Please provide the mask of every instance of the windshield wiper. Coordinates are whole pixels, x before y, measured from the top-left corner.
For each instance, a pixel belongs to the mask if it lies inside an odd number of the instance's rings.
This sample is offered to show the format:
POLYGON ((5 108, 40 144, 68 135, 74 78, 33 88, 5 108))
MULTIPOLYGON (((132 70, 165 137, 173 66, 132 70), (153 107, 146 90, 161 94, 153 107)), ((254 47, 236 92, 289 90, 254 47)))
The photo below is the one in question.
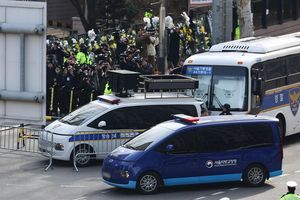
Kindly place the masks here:
POLYGON ((69 121, 61 119, 60 122, 71 125, 71 123, 69 121))
POLYGON ((128 145, 124 145, 124 147, 129 149, 136 150, 133 146, 128 145))
POLYGON ((213 94, 213 96, 214 96, 217 103, 221 109, 223 108, 223 104, 221 103, 219 99, 216 95, 217 94, 213 94))

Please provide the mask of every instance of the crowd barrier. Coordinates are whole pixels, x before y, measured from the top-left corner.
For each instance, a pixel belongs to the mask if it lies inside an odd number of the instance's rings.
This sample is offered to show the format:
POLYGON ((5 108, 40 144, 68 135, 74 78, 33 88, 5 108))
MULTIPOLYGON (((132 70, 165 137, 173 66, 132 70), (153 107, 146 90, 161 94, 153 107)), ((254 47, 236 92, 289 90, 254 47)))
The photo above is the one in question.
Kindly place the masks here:
MULTIPOLYGON (((107 155, 116 148, 124 143, 131 138, 144 131, 144 130, 133 131, 131 130, 125 131, 121 129, 119 133, 115 131, 102 131, 80 132, 74 134, 64 135, 64 136, 68 137, 69 144, 67 145, 72 149, 71 158, 75 170, 78 171, 78 167, 85 166, 85 164, 93 159, 104 159, 106 155, 107 155)), ((52 165, 53 161, 53 157, 55 154, 55 140, 56 134, 42 129, 38 129, 16 126, 0 126, 0 148, 17 152, 39 153, 49 158, 49 162, 45 170, 46 172, 52 165)))
MULTIPOLYGON (((42 129, 38 129, 30 128, 19 126, 10 126, 0 125, 0 149, 10 150, 11 151, 18 152, 37 153, 41 153, 40 149, 39 148, 39 141, 40 135, 45 131, 42 129)), ((46 171, 51 167, 52 163, 52 157, 51 150, 50 148, 49 155, 49 163, 47 167, 45 169, 46 171)), ((53 139, 53 134, 51 133, 45 133, 49 136, 48 137, 53 139)))

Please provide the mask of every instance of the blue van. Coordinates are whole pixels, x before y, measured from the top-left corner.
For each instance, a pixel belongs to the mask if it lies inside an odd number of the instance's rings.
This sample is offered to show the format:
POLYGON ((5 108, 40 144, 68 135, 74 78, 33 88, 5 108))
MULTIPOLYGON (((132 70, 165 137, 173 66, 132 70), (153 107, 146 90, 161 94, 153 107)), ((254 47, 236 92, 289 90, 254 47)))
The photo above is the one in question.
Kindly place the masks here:
POLYGON ((169 186, 195 184, 234 181, 241 181, 250 186, 260 186, 264 184, 265 180, 282 174, 282 165, 283 153, 281 139, 279 133, 278 120, 274 118, 245 115, 219 116, 200 117, 200 118, 183 115, 174 115, 175 119, 157 125, 125 143, 107 156, 103 163, 102 171, 103 181, 108 184, 116 187, 132 189, 136 189, 145 194, 151 194, 157 192, 162 186, 169 186))

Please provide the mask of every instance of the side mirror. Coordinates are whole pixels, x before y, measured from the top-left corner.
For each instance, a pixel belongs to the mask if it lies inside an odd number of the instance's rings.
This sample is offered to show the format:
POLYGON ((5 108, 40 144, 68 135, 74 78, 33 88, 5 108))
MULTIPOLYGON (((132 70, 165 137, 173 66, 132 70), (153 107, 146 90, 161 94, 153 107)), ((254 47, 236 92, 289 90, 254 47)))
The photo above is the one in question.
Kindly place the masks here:
POLYGON ((100 121, 98 124, 98 126, 99 128, 107 126, 106 125, 106 121, 100 121))
POLYGON ((252 79, 252 94, 257 95, 262 95, 263 89, 263 82, 261 78, 257 78, 259 79, 252 79))
POLYGON ((168 145, 167 145, 165 149, 167 153, 169 153, 173 151, 174 151, 174 145, 170 144, 168 145))

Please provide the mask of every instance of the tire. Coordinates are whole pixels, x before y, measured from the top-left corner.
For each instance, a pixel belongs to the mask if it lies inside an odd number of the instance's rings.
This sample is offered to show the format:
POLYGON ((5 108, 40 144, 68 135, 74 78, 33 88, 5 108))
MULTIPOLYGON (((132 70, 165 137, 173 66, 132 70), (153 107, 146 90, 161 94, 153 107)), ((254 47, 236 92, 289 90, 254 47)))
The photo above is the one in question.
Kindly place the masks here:
POLYGON ((261 165, 257 164, 255 164, 247 167, 243 175, 243 180, 245 184, 252 187, 256 187, 261 186, 265 183, 266 177, 266 172, 265 168, 261 165))
MULTIPOLYGON (((76 166, 79 167, 85 167, 90 165, 91 161, 92 154, 91 156, 90 152, 91 154, 93 151, 91 147, 84 145, 86 146, 82 146, 76 147, 75 151, 76 159, 76 166), (78 155, 76 154, 80 154, 78 155)), ((72 161, 75 161, 73 160, 74 155, 72 152, 72 161)))
POLYGON ((154 194, 158 192, 160 190, 161 186, 161 180, 157 174, 152 172, 147 172, 140 176, 139 180, 138 178, 137 187, 138 191, 143 194, 154 194))
POLYGON ((279 121, 279 126, 280 136, 282 140, 283 142, 285 138, 285 126, 284 119, 281 118, 283 117, 277 117, 277 118, 279 121))

